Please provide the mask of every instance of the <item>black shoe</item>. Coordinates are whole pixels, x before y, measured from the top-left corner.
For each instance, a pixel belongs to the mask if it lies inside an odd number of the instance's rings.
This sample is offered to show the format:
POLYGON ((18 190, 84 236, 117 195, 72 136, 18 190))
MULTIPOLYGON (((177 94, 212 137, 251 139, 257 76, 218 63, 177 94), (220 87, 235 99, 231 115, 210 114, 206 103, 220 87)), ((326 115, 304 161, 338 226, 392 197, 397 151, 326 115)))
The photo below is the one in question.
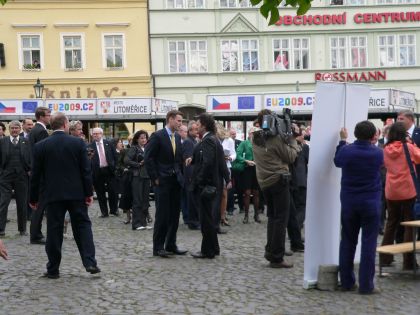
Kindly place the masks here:
POLYGON ((0 231, 0 237, 4 237, 5 236, 5 232, 4 231, 0 231))
POLYGON ((223 230, 219 228, 217 231, 217 234, 226 234, 229 233, 225 230, 223 230))
POLYGON ((45 245, 46 243, 46 241, 43 237, 42 239, 32 240, 31 239, 30 244, 45 245))
POLYGON ((20 236, 26 236, 29 234, 25 231, 21 231, 19 232, 20 236))
POLYGON ((212 259, 216 256, 212 255, 208 255, 201 253, 203 252, 198 252, 196 253, 191 253, 191 255, 193 258, 202 259, 206 258, 211 259, 212 259))
POLYGON ((98 217, 102 218, 106 218, 110 216, 108 214, 104 215, 103 214, 98 217))
POLYGON ((58 279, 60 277, 59 274, 51 274, 47 272, 46 271, 43 275, 43 277, 51 279, 58 279))
POLYGON ((86 267, 86 271, 92 274, 100 273, 102 271, 96 266, 88 266, 90 267, 86 267))
POLYGON ((190 230, 200 230, 200 227, 197 225, 193 224, 189 224, 188 227, 190 230))
POLYGON ((187 250, 183 250, 176 248, 178 249, 172 250, 165 250, 167 253, 177 255, 184 255, 189 251, 187 250))
POLYGON ((158 256, 164 258, 169 258, 171 255, 172 254, 164 250, 159 250, 155 252, 153 252, 153 256, 158 256))
POLYGON ((304 252, 304 246, 301 246, 297 247, 291 247, 291 251, 296 252, 304 252))

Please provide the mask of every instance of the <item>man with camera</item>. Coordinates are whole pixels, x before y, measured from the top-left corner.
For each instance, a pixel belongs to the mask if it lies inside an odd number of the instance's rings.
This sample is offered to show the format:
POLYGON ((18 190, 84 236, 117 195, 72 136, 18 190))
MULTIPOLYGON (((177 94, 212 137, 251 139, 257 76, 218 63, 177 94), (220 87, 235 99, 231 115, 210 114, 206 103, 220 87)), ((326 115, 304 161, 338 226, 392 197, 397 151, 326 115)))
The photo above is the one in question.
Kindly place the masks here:
POLYGON ((292 135, 290 120, 288 116, 283 120, 279 118, 269 110, 263 110, 259 112, 257 119, 259 124, 263 129, 254 132, 253 143, 253 149, 254 159, 256 166, 257 179, 266 199, 268 220, 267 229, 267 243, 265 247, 265 253, 264 257, 270 262, 269 266, 273 268, 292 268, 293 264, 284 261, 286 228, 288 223, 290 204, 290 196, 289 183, 291 178, 288 165, 294 162, 301 149, 292 135))

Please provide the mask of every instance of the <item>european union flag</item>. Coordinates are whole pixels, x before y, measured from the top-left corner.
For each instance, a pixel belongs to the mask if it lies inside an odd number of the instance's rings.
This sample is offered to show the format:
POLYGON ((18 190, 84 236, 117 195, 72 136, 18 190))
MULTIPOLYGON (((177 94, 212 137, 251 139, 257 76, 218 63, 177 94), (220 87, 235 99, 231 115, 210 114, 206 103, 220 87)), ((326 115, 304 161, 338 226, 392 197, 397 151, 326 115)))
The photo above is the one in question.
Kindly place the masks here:
POLYGON ((22 112, 25 113, 34 113, 37 107, 38 103, 33 101, 24 101, 22 104, 22 112))
POLYGON ((241 96, 239 97, 238 98, 238 109, 241 110, 248 110, 255 109, 255 96, 241 96))

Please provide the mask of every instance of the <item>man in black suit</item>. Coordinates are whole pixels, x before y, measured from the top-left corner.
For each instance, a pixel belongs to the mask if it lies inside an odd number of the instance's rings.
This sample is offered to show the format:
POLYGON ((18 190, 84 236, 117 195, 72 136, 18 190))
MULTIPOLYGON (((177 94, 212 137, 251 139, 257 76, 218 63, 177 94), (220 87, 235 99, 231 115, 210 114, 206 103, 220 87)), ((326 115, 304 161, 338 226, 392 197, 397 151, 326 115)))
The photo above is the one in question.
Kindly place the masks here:
POLYGON ((225 164, 223 151, 221 158, 218 148, 218 141, 215 135, 216 130, 214 118, 207 113, 203 113, 198 118, 198 129, 202 140, 194 149, 194 153, 192 159, 187 159, 186 164, 190 164, 194 165, 193 174, 192 176, 193 180, 192 184, 199 209, 202 237, 201 251, 191 255, 195 258, 213 258, 220 253, 217 233, 217 229, 214 218, 214 209, 217 202, 217 190, 221 181, 219 161, 223 158, 223 163, 225 164), (213 188, 214 193, 210 194, 210 188, 213 188))
POLYGON ((24 138, 19 136, 21 129, 20 121, 12 121, 9 125, 10 136, 0 139, 0 236, 4 236, 8 209, 12 195, 12 190, 14 190, 17 209, 17 215, 18 229, 21 235, 26 235, 26 213, 28 190, 28 178, 31 167, 31 160, 30 147, 28 141, 24 138))
MULTIPOLYGON (((35 117, 37 121, 31 131, 29 135, 29 141, 31 149, 33 152, 34 145, 40 141, 48 137, 47 125, 48 125, 50 121, 51 113, 50 109, 46 107, 38 107, 35 112, 35 117)), ((39 192, 40 193, 38 210, 31 215, 30 234, 30 244, 45 244, 45 239, 42 233, 42 222, 45 210, 44 195, 43 180, 41 180, 41 186, 39 192)))
POLYGON ((34 124, 32 118, 26 118, 22 120, 22 131, 19 135, 25 138, 29 139, 29 134, 32 129, 34 126, 34 124))
POLYGON ((56 113, 51 120, 51 126, 54 132, 52 136, 36 144, 34 148, 34 156, 33 173, 31 183, 30 204, 35 213, 38 205, 41 180, 44 177, 44 201, 47 206, 47 233, 46 250, 48 258, 46 277, 54 279, 59 278, 59 268, 61 260, 61 250, 63 239, 63 229, 65 213, 69 211, 71 219, 73 233, 86 271, 93 274, 100 272, 95 259, 95 250, 90 219, 88 215, 88 206, 92 204, 93 200, 91 166, 87 156, 86 146, 82 139, 68 135, 69 121, 63 113, 56 113))
MULTIPOLYGON (((189 218, 188 225, 189 229, 194 230, 198 230, 200 226, 197 206, 195 201, 192 187, 192 183, 193 165, 188 165, 187 167, 184 163, 184 180, 185 178, 184 189, 186 190, 187 200, 189 215, 188 220, 189 218)), ((194 147, 198 144, 196 138, 198 134, 198 127, 196 121, 190 121, 188 125, 188 133, 187 138, 183 141, 182 145, 183 149, 183 159, 184 161, 193 156, 194 147)))
MULTIPOLYGON (((242 197, 243 193, 240 188, 239 185, 240 177, 240 173, 232 169, 232 179, 233 185, 232 189, 228 190, 228 196, 227 211, 229 215, 233 215, 234 207, 234 197, 235 193, 237 194, 238 198, 238 205, 241 213, 242 211, 243 213, 243 199, 242 197)), ((235 151, 237 150, 239 146, 242 141, 236 139, 237 134, 235 129, 231 127, 230 132, 230 137, 234 140, 235 144, 235 151)))
POLYGON ((154 188, 156 203, 156 209, 153 240, 153 256, 168 257, 172 254, 179 255, 184 255, 187 251, 178 248, 176 242, 176 234, 178 229, 180 212, 180 201, 181 189, 184 181, 182 171, 182 150, 181 139, 177 131, 180 127, 182 123, 182 113, 176 110, 172 110, 167 113, 166 118, 166 127, 152 134, 145 149, 145 165, 154 188))
POLYGON ((91 162, 92 162, 93 178, 93 183, 97 196, 101 212, 102 213, 101 217, 105 218, 109 216, 108 211, 108 204, 110 213, 112 215, 118 216, 118 196, 116 192, 115 181, 116 151, 113 145, 103 138, 103 130, 100 128, 95 128, 92 131, 92 135, 94 140, 89 146, 90 150, 94 153, 91 162), (108 191, 108 203, 107 202, 106 191, 108 191))

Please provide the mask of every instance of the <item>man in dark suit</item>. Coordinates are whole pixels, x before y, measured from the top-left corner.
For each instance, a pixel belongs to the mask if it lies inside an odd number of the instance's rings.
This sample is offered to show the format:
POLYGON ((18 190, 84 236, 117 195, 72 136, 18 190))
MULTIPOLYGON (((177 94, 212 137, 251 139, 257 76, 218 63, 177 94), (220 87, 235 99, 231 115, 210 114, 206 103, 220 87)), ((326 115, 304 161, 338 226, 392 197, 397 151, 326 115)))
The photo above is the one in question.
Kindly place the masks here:
POLYGON ((83 140, 72 136, 68 135, 69 121, 63 113, 56 113, 51 120, 51 126, 54 132, 52 136, 36 144, 34 148, 34 158, 33 173, 31 183, 30 204, 36 213, 38 204, 41 179, 44 178, 44 201, 47 206, 47 233, 46 250, 48 258, 46 277, 54 279, 59 278, 59 268, 61 260, 61 250, 63 239, 63 231, 65 212, 69 211, 71 219, 73 233, 86 271, 93 274, 100 272, 95 259, 95 250, 90 219, 88 215, 88 206, 92 204, 93 200, 91 166, 87 156, 86 147, 83 140))
MULTIPOLYGON (((228 190, 228 196, 227 211, 229 215, 233 215, 234 207, 234 197, 235 193, 237 194, 238 198, 238 205, 241 213, 242 211, 243 213, 243 199, 242 197, 243 193, 240 189, 238 184, 240 180, 240 173, 231 169, 232 173, 232 181, 233 185, 232 189, 228 190)), ((231 127, 230 132, 230 137, 234 140, 235 144, 235 151, 237 150, 239 146, 242 141, 236 139, 237 134, 235 129, 231 127)))
POLYGON ((29 139, 29 134, 32 129, 34 126, 34 124, 32 118, 26 118, 22 120, 22 131, 19 136, 29 139))
MULTIPOLYGON (((198 210, 197 207, 192 189, 192 183, 193 165, 188 165, 187 167, 184 163, 184 189, 186 190, 187 200, 189 215, 188 220, 189 218, 188 225, 189 229, 194 230, 198 230, 200 225, 199 224, 198 210)), ((198 127, 196 121, 190 121, 188 125, 188 133, 187 138, 183 141, 182 145, 183 149, 183 161, 193 156, 194 147, 198 144, 196 139, 198 132, 198 127)))
POLYGON ((12 121, 9 125, 10 136, 0 139, 0 236, 4 236, 8 209, 12 195, 12 190, 14 190, 17 209, 17 215, 18 229, 21 235, 26 235, 26 213, 28 190, 28 178, 31 167, 31 157, 29 143, 25 138, 19 136, 21 129, 20 121, 12 121))
POLYGON ((92 131, 92 135, 94 140, 89 146, 92 152, 94 152, 91 162, 92 162, 93 178, 93 183, 97 196, 102 215, 100 217, 105 218, 109 216, 108 211, 108 205, 109 203, 109 211, 111 215, 118 216, 118 196, 116 192, 115 181, 116 151, 113 145, 103 138, 103 130, 100 128, 94 128, 92 131), (108 191, 108 204, 107 203, 106 191, 108 191))
POLYGON ((181 189, 184 181, 182 171, 182 150, 181 139, 177 131, 180 127, 182 123, 182 113, 174 109, 166 114, 166 127, 152 134, 145 149, 145 166, 153 184, 156 200, 156 209, 153 240, 153 256, 168 257, 172 254, 179 255, 184 255, 187 251, 178 248, 176 242, 176 234, 178 229, 180 212, 180 201, 181 189))
MULTIPOLYGON (((29 142, 32 151, 35 144, 44 139, 48 137, 47 125, 48 125, 50 121, 51 113, 50 109, 46 107, 38 107, 35 112, 35 117, 37 121, 31 131, 29 135, 29 142)), ((44 193, 43 182, 41 179, 41 186, 39 192, 40 194, 38 210, 31 215, 30 234, 30 244, 45 244, 45 239, 42 233, 42 222, 44 214, 45 208, 45 204, 43 201, 44 197, 43 195, 44 193)))
MULTIPOLYGON (((218 149, 218 141, 215 136, 216 129, 214 118, 207 113, 203 113, 198 118, 198 125, 199 131, 202 141, 195 147, 192 159, 187 159, 186 164, 192 163, 194 167, 192 176, 193 180, 192 184, 199 209, 200 215, 200 220, 202 235, 201 251, 191 255, 195 258, 207 258, 211 259, 220 253, 216 226, 214 216, 214 212, 215 204, 218 200, 216 192, 222 179, 219 170, 220 152, 218 149), (211 187, 215 189, 213 194, 206 193, 211 187)), ((225 164, 224 159, 224 155, 222 152, 223 163, 225 164)))

